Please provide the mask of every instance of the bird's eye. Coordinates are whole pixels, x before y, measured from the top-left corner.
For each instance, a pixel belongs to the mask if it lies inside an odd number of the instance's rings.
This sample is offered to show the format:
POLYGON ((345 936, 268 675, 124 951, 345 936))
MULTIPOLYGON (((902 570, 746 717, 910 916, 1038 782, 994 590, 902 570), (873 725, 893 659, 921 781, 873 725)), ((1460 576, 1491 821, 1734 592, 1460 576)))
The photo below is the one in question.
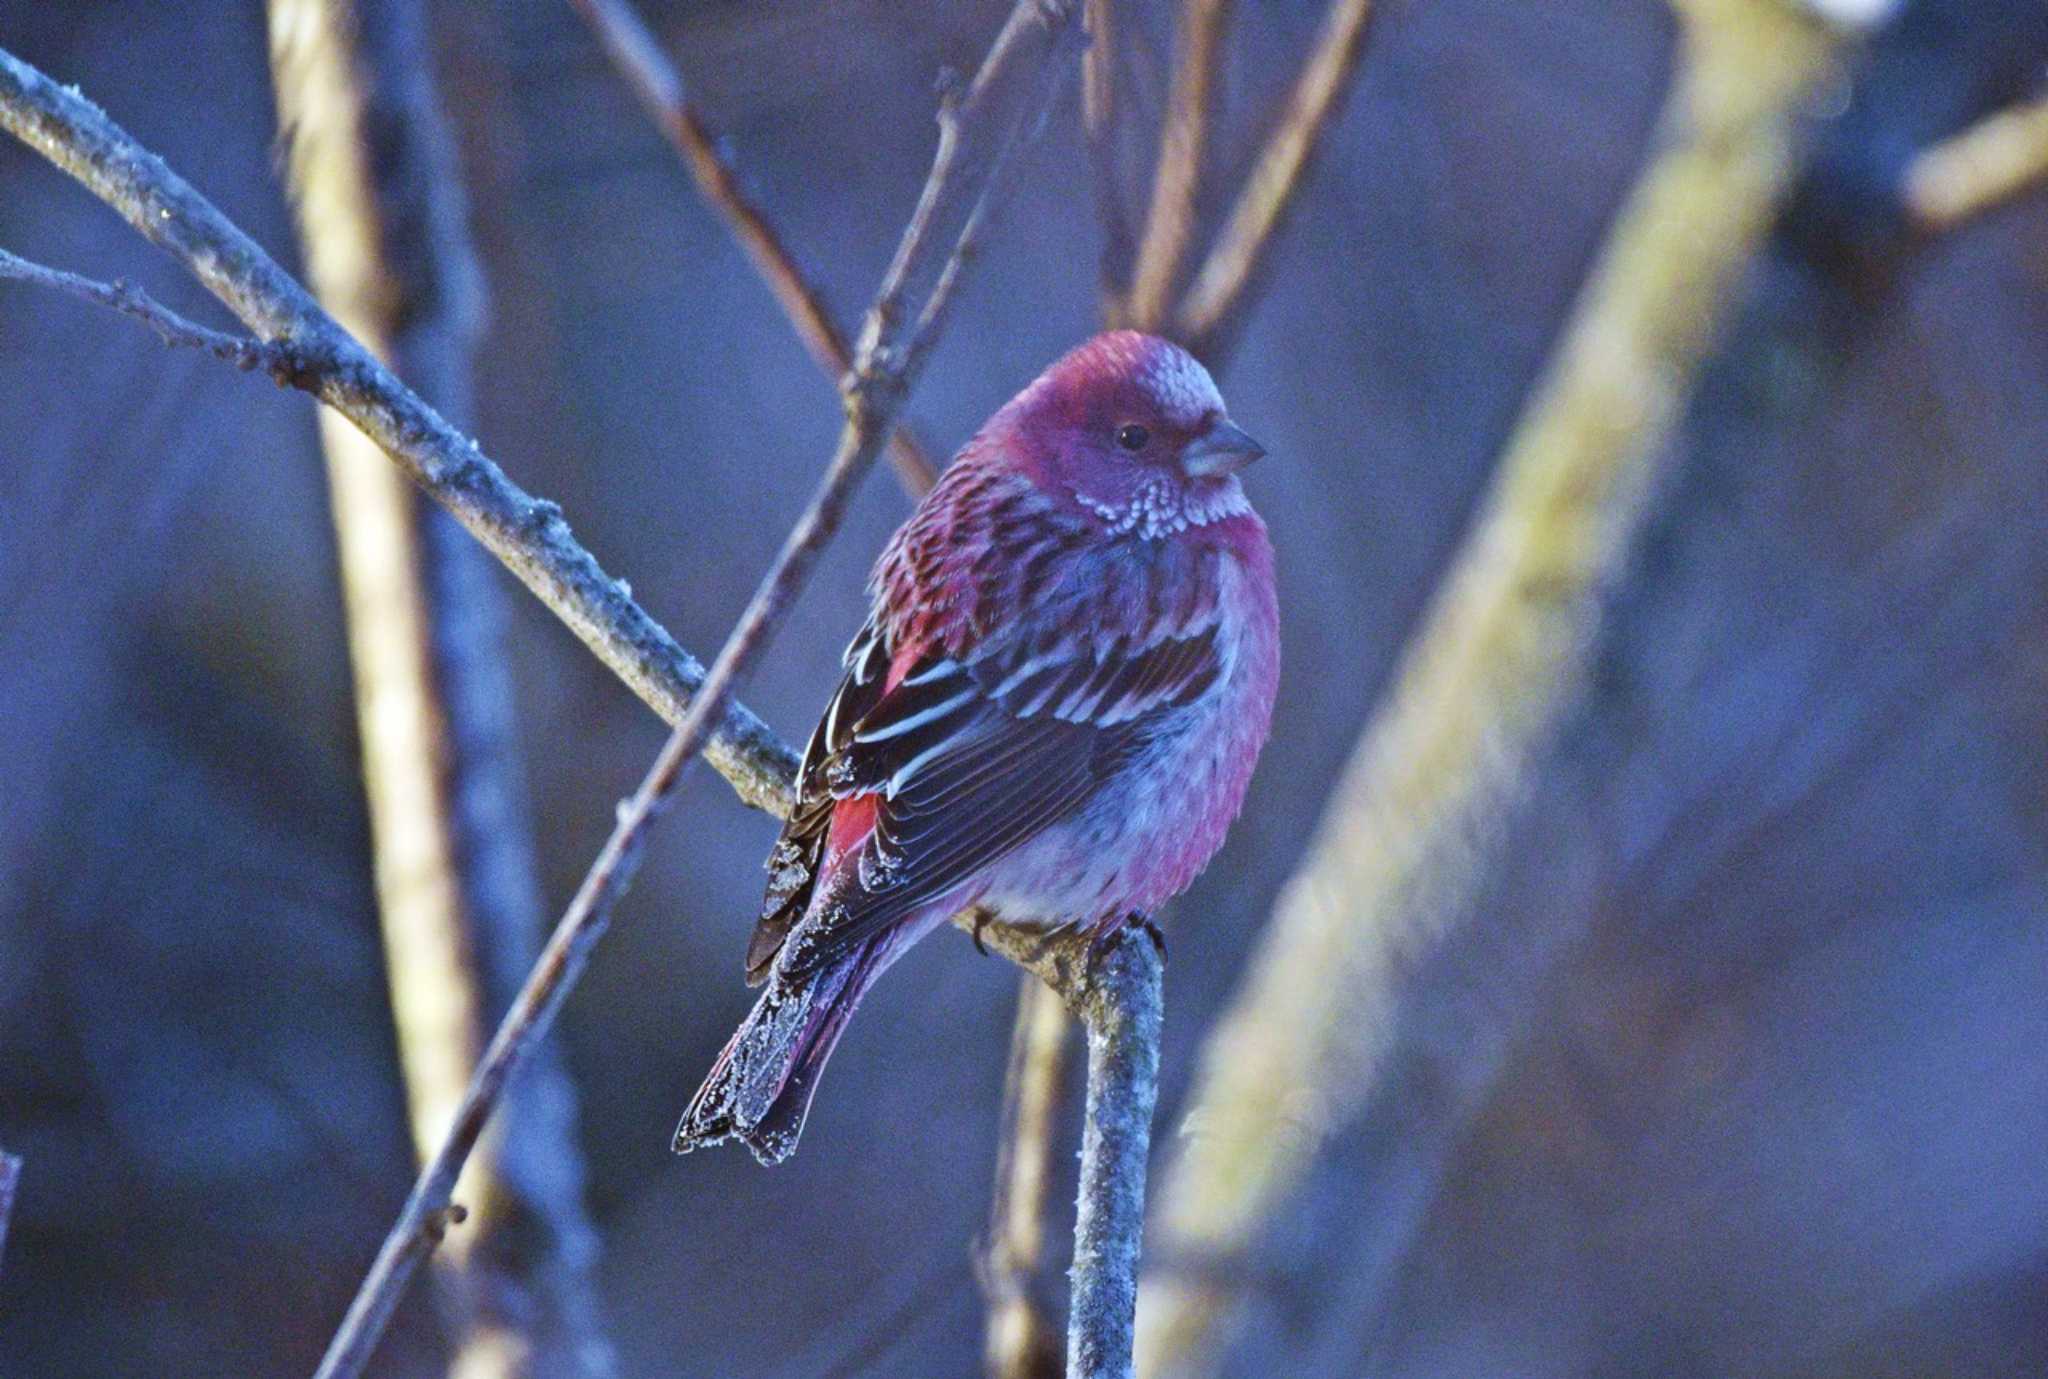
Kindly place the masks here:
POLYGON ((1134 452, 1142 450, 1149 441, 1149 433, 1145 427, 1135 424, 1125 424, 1117 430, 1115 438, 1118 445, 1125 450, 1134 452))

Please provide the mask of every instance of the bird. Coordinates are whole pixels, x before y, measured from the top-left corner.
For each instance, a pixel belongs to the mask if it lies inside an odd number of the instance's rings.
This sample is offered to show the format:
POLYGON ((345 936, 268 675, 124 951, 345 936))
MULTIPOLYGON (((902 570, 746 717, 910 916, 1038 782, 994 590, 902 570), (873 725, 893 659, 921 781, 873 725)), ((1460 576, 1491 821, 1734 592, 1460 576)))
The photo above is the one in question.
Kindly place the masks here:
POLYGON ((765 988, 688 1105, 673 1142, 679 1153, 738 1139, 765 1165, 794 1152, 824 1067, 864 994, 909 945, 968 908, 1048 932, 1081 928, 1101 942, 1185 889, 1208 864, 1239 812, 1270 726, 1280 670, 1274 551, 1238 475, 1265 450, 1232 421, 1210 372, 1181 346, 1145 333, 1099 334, 1059 358, 976 431, 884 548, 869 579, 869 615, 843 655, 843 675, 803 753, 794 806, 767 860, 768 888, 746 955, 747 981, 765 988))

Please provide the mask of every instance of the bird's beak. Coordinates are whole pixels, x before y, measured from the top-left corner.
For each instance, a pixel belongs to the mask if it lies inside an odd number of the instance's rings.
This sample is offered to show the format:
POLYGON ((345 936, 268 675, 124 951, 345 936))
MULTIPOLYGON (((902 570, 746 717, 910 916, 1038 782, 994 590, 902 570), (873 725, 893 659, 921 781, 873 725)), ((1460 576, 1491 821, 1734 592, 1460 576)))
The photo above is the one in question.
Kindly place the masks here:
POLYGON ((1244 431, 1227 420, 1219 418, 1202 434, 1185 445, 1181 453, 1181 464, 1184 471, 1192 478, 1218 478, 1236 473, 1264 455, 1265 449, 1244 431))

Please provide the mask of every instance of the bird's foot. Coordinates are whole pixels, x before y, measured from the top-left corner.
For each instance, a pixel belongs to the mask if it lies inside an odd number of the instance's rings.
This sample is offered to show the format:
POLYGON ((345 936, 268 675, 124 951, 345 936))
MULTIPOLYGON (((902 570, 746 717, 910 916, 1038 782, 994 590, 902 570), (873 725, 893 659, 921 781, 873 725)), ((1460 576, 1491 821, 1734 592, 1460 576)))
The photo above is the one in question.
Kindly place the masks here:
POLYGON ((1133 912, 1120 919, 1096 925, 1090 935, 1084 961, 1084 978, 1091 982, 1095 979, 1097 966, 1102 956, 1126 927, 1136 927, 1150 939, 1163 964, 1168 953, 1162 931, 1148 915, 1133 912))
POLYGON ((1134 914, 1128 922, 1134 925, 1150 939, 1162 964, 1166 962, 1168 955, 1168 949, 1161 927, 1148 915, 1134 914))

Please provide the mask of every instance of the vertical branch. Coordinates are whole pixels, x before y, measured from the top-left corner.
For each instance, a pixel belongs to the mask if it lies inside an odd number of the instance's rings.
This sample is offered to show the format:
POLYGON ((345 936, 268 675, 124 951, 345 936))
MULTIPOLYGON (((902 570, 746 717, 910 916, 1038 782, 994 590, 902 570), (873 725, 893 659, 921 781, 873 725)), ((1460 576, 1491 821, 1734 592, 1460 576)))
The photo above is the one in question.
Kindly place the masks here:
MULTIPOLYGON (((343 590, 373 847, 375 877, 413 1137, 422 1155, 438 1140, 474 1062, 483 1021, 464 933, 444 761, 447 731, 431 656, 431 629, 413 490, 366 439, 332 413, 320 415, 343 590)), ((379 172, 363 126, 370 93, 359 65, 360 9, 339 0, 276 0, 269 6, 272 58, 281 124, 289 131, 292 186, 310 280, 335 317, 388 362, 393 360, 396 332, 407 309, 462 310, 450 296, 437 303, 413 301, 385 255, 388 226, 379 216, 379 172)))
POLYGON ((1112 325, 1120 318, 1122 297, 1127 292, 1135 253, 1135 237, 1120 175, 1121 125, 1117 78, 1119 53, 1114 0, 1084 0, 1084 25, 1089 43, 1083 59, 1082 108, 1098 217, 1104 233, 1099 289, 1104 320, 1112 325))
POLYGON ((879 455, 903 399, 927 359, 1015 145, 1048 104, 1073 9, 1054 0, 1019 0, 970 87, 942 106, 940 142, 926 186, 870 311, 846 391, 847 422, 820 484, 706 675, 688 711, 631 798, 621 804, 615 826, 494 1036, 456 1110, 452 1128, 425 1166, 324 1357, 316 1379, 349 1379, 361 1373, 421 1259, 432 1250, 451 1215, 454 1185, 508 1083, 526 1066, 608 927, 614 904, 633 878, 650 825, 663 809, 682 773, 715 735, 739 682, 760 654, 837 526, 853 485, 879 455))
POLYGON ((1022 978, 1004 1088, 1004 1107, 982 1280, 989 1303, 984 1362, 989 1379, 1058 1379, 1062 1372, 1057 1334, 1046 1321, 1042 1300, 1035 1295, 1043 1264, 1052 1139, 1056 1131, 1070 1021, 1058 994, 1028 972, 1022 978))
POLYGON ((1217 87, 1224 43, 1233 9, 1232 0, 1185 0, 1177 30, 1176 60, 1144 234, 1138 250, 1134 279, 1122 319, 1136 328, 1157 332, 1167 322, 1181 278, 1184 258, 1194 237, 1199 185, 1218 98, 1217 87))
POLYGON ((1336 113, 1362 52, 1368 23, 1375 10, 1372 0, 1332 0, 1318 43, 1291 92, 1279 123, 1256 161, 1224 227, 1192 282, 1178 310, 1176 336, 1206 360, 1228 352, 1247 294, 1262 269, 1274 237, 1294 199, 1321 136, 1336 113))
POLYGON ((1087 1030, 1088 1072, 1068 1333, 1067 1372, 1069 1379, 1129 1379, 1133 1376, 1138 1267, 1144 1226, 1151 1123, 1155 1109, 1163 1001, 1163 955, 1143 933, 1127 932, 1125 940, 1102 958, 1102 973, 1082 1004, 1081 1017, 1087 1030))
MULTIPOLYGON (((381 924, 413 1138, 423 1160, 443 1138, 480 1052, 486 1018, 504 1005, 539 947, 539 899, 502 652, 502 615, 480 551, 446 514, 428 504, 370 440, 331 410, 320 413, 356 691, 381 924)), ((465 235, 456 166, 424 62, 424 20, 414 0, 273 0, 269 16, 280 118, 289 135, 293 189, 310 277, 334 315, 459 422, 472 410, 468 359, 481 309, 478 275, 465 235)), ((500 1145, 473 1167, 466 1193, 480 1204, 479 1230, 462 1234, 447 1257, 451 1297, 461 1301, 455 1370, 462 1374, 610 1374, 610 1351, 597 1324, 594 1286, 595 1234, 584 1213, 572 1091, 558 1057, 538 1059, 516 1105, 533 1099, 515 1147, 500 1145)))
POLYGON ((1200 1276, 1163 1273, 1147 1281, 1139 1366, 1147 1377, 1202 1374, 1218 1361, 1216 1329, 1233 1304, 1226 1286, 1272 1211, 1298 1184, 1326 1134, 1356 1112, 1383 1069, 1391 1042, 1398 970, 1441 943, 1484 866, 1487 825, 1511 805, 1524 772, 1580 690, 1602 600, 1647 512, 1654 466, 1748 263, 1780 206, 1793 169, 1794 120, 1833 52, 1831 37, 1775 0, 1680 0, 1681 57, 1652 162, 1624 206, 1460 553, 1399 668, 1390 699, 1363 736, 1299 872, 1285 889, 1240 993, 1205 1045, 1186 1136, 1154 1209, 1155 1242, 1168 1259, 1194 1263, 1200 1276))
MULTIPOLYGON (((806 278, 775 225, 749 195, 716 133, 688 98, 681 75, 627 0, 570 0, 598 37, 606 54, 663 135, 679 153, 705 201, 718 211, 821 369, 835 382, 853 367, 853 353, 816 287, 806 278)), ((921 494, 936 480, 937 467, 905 427, 900 426, 891 441, 890 454, 900 479, 913 494, 921 494)))
POLYGON ((1066 1379, 1128 1379, 1132 1375, 1138 1263, 1142 1241, 1151 1122, 1156 1104, 1159 1040, 1163 1016, 1163 957, 1157 943, 1138 926, 1127 926, 1098 950, 1084 933, 1049 940, 1039 931, 1011 926, 971 913, 954 919, 1053 990, 1088 1032, 1089 1060, 1067 1335, 1066 1379))
POLYGON ((22 1161, 19 1157, 0 1150, 0 1266, 4 1266, 4 1253, 8 1228, 16 1195, 22 1161))

